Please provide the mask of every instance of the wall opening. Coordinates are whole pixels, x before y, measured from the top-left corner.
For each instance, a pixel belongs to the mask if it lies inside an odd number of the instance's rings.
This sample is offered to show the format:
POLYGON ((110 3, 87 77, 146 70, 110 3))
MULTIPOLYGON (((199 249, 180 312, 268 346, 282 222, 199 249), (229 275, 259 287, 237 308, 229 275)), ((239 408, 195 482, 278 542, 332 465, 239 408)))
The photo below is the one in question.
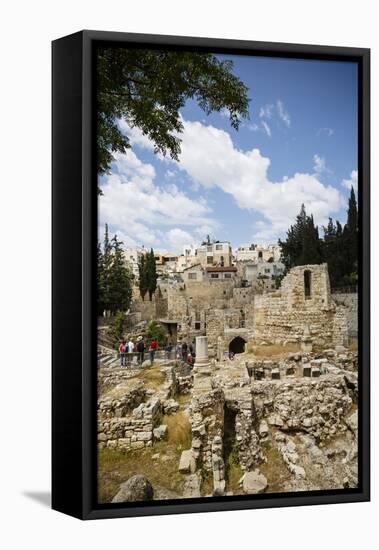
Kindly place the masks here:
POLYGON ((239 353, 243 353, 245 350, 245 346, 246 342, 244 339, 239 336, 237 336, 230 342, 229 347, 229 352, 231 352, 234 354, 239 353))
POLYGON ((304 291, 305 299, 310 299, 311 297, 311 271, 307 270, 305 270, 304 273, 304 291))

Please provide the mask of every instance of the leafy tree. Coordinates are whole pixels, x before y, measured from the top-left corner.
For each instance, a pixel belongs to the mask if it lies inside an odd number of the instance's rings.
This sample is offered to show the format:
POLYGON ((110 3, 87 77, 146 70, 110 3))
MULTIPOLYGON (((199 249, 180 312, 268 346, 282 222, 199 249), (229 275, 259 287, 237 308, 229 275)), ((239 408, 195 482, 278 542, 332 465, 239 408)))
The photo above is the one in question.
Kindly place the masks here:
POLYGON ((146 333, 148 338, 153 338, 157 340, 158 344, 159 347, 163 347, 166 345, 167 341, 167 333, 164 327, 156 321, 152 320, 153 321, 150 321, 147 327, 147 331, 146 333))
POLYGON ((115 337, 119 340, 122 338, 125 319, 125 314, 121 311, 117 311, 113 320, 113 333, 115 337))
POLYGON ((122 244, 115 235, 112 239, 111 243, 112 249, 112 265, 108 276, 109 288, 109 301, 108 306, 110 311, 113 313, 120 310, 125 311, 129 308, 132 296, 132 283, 133 277, 130 271, 126 266, 124 260, 121 246, 122 244))
POLYGON ((98 300, 98 314, 100 315, 105 311, 109 311, 112 315, 119 311, 126 311, 130 306, 132 295, 132 288, 133 276, 124 262, 121 244, 116 234, 110 242, 109 237, 108 226, 106 224, 103 246, 103 251, 99 243, 97 250, 97 278, 98 300))
POLYGON ((136 126, 153 141, 156 152, 169 155, 177 161, 180 153, 180 140, 178 136, 184 127, 179 112, 189 98, 195 100, 206 114, 226 108, 228 110, 231 126, 238 130, 241 118, 248 118, 248 106, 247 87, 232 73, 233 63, 227 60, 221 61, 209 53, 204 53, 163 50, 113 47, 99 47, 97 55, 97 106, 98 118, 97 123, 98 173, 108 173, 114 152, 125 152, 130 146, 129 138, 122 134, 117 124, 118 119, 124 118, 131 127, 136 126))
POLYGON ((102 315, 105 309, 105 281, 104 264, 104 260, 100 242, 98 242, 97 245, 97 309, 98 315, 102 315))
POLYGON ((347 222, 344 228, 343 232, 343 236, 344 242, 346 249, 346 259, 350 266, 353 266, 358 260, 358 212, 356 199, 355 194, 353 187, 351 187, 351 191, 348 204, 347 218, 347 222))
POLYGON ((279 243, 281 250, 282 260, 287 270, 297 265, 318 264, 323 261, 320 239, 319 238, 318 227, 314 225, 313 215, 307 216, 304 204, 302 204, 300 212, 297 216, 295 224, 291 226, 287 232, 287 238, 284 242, 279 239, 279 243))
POLYGON ((335 288, 348 285, 356 285, 358 280, 358 212, 355 194, 352 187, 350 195, 347 216, 347 222, 343 228, 341 223, 330 218, 327 226, 323 228, 324 235, 323 239, 319 239, 318 228, 314 224, 313 216, 308 216, 303 205, 294 225, 291 226, 287 233, 287 239, 283 241, 279 240, 282 253, 282 260, 287 270, 296 265, 317 264, 324 261, 328 264, 328 268, 331 286, 335 288))

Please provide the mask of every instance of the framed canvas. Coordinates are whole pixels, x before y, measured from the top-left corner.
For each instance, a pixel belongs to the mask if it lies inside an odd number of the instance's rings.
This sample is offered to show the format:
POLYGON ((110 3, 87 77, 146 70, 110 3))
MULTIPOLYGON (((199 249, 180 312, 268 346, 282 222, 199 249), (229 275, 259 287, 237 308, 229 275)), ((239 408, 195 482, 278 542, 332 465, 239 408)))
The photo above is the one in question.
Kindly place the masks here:
POLYGON ((85 31, 53 41, 53 295, 52 508, 83 519, 365 501, 369 500, 370 460, 369 186, 370 170, 369 49, 85 31))

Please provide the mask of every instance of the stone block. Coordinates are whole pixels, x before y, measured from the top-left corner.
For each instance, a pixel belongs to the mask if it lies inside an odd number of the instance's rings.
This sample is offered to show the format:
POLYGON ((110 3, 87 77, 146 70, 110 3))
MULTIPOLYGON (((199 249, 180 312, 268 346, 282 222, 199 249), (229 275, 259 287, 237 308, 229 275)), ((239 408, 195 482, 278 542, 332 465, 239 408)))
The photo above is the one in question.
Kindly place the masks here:
POLYGON ((187 450, 185 450, 182 452, 179 464, 179 472, 184 473, 195 473, 196 469, 196 464, 194 459, 192 453, 191 449, 187 450))
POLYGON ((165 438, 167 435, 167 425, 163 425, 163 424, 153 430, 153 434, 155 439, 157 440, 161 440, 165 438))
POLYGON ((257 470, 245 473, 242 479, 243 490, 247 494, 256 494, 264 492, 267 488, 268 484, 266 477, 257 470))

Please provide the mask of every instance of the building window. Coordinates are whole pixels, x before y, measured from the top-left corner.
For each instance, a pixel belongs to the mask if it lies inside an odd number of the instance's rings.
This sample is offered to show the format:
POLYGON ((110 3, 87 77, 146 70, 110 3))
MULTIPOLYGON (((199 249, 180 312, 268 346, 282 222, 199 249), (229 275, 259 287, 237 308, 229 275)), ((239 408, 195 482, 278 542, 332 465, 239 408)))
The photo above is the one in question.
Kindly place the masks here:
POLYGON ((232 275, 231 273, 225 273, 224 276, 224 278, 229 279, 233 276, 232 275))
POLYGON ((195 322, 195 330, 200 330, 201 326, 200 322, 195 322))
POLYGON ((263 254, 262 251, 259 251, 258 254, 258 258, 261 259, 263 258, 263 254))
POLYGON ((270 273, 270 268, 265 268, 265 273, 270 273))
POLYGON ((212 252, 212 246, 207 246, 207 252, 212 252))
POLYGON ((207 264, 211 264, 212 266, 213 262, 213 256, 207 256, 207 264))
POLYGON ((222 250, 223 248, 222 244, 216 244, 216 250, 222 250))
POLYGON ((219 278, 219 274, 215 273, 211 273, 211 278, 213 279, 217 279, 219 278))
POLYGON ((221 256, 220 259, 220 263, 223 268, 224 265, 224 256, 221 256))
POLYGON ((305 271, 304 272, 304 291, 305 299, 310 299, 311 297, 311 271, 307 270, 305 271))
POLYGON ((197 279, 197 273, 189 273, 188 275, 188 279, 195 280, 197 279))

